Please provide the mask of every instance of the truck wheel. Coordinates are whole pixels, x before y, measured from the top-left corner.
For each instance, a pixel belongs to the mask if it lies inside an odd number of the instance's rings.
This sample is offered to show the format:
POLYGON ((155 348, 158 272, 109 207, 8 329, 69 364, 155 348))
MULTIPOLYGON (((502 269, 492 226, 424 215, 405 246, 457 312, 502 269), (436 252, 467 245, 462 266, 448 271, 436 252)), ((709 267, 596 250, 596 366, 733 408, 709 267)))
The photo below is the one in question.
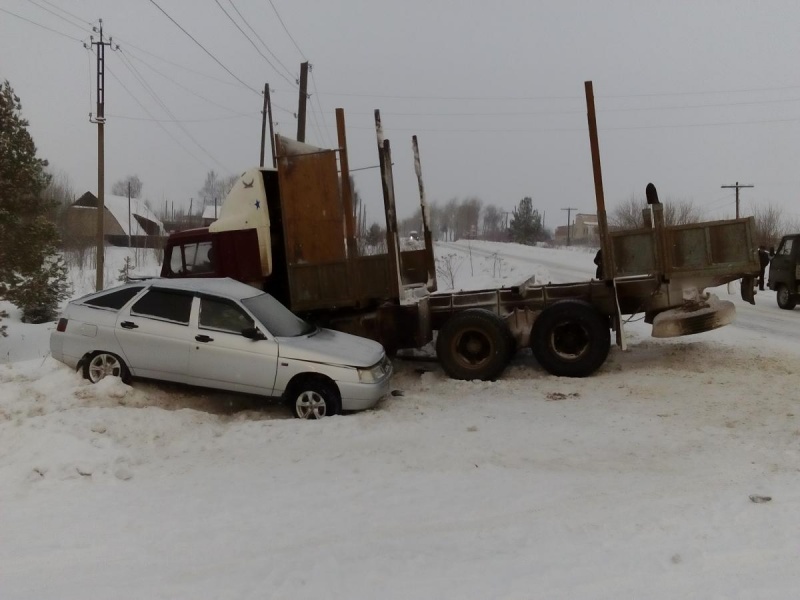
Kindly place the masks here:
POLYGON ((295 417, 302 419, 319 419, 341 413, 341 401, 339 393, 334 384, 317 377, 305 377, 292 384, 287 395, 289 405, 295 417))
POLYGON ((776 298, 778 306, 782 309, 787 310, 793 310, 797 304, 797 298, 790 294, 788 287, 781 283, 777 288, 776 298))
POLYGON ((590 375, 601 366, 607 357, 610 347, 610 330, 608 320, 596 311, 591 305, 584 301, 567 299, 558 302, 544 309, 534 322, 531 335, 531 347, 534 355, 540 365, 553 375, 573 377, 584 377, 590 375))
POLYGON ((511 336, 506 323, 496 313, 483 309, 469 309, 462 312, 457 313, 447 320, 439 331, 436 346, 437 356, 446 374, 453 379, 471 380, 475 379, 486 380, 496 379, 506 367, 511 358, 512 352, 511 336))

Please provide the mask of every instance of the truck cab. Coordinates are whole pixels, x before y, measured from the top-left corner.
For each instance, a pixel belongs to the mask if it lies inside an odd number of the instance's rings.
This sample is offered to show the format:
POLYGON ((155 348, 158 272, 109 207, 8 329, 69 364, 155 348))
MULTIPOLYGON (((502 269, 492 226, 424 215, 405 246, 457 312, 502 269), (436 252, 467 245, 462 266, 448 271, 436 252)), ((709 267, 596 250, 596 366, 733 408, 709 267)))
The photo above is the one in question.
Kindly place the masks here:
POLYGON ((769 268, 768 286, 770 290, 776 291, 777 302, 779 307, 786 310, 793 310, 800 299, 800 233, 784 236, 781 241, 776 253, 771 260, 769 268))

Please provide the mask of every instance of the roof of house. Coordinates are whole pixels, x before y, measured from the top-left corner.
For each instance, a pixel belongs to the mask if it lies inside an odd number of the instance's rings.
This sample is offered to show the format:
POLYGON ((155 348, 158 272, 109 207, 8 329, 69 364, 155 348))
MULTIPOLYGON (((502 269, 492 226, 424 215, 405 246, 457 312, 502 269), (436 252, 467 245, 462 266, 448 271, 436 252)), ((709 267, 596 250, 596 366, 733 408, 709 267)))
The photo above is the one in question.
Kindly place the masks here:
MULTIPOLYGON (((131 231, 128 231, 128 197, 105 194, 104 199, 104 205, 121 227, 125 235, 142 235, 146 233, 135 218, 130 218, 131 231)), ((153 212, 146 206, 145 202, 137 198, 130 198, 130 211, 132 217, 137 216, 142 219, 155 223, 158 227, 160 234, 165 235, 163 224, 153 212)), ((72 205, 77 207, 92 208, 97 208, 97 198, 92 192, 86 192, 72 205)))
POLYGON ((213 204, 211 205, 206 205, 203 211, 202 215, 202 219, 210 219, 215 220, 218 218, 221 207, 216 205, 216 208, 213 204))

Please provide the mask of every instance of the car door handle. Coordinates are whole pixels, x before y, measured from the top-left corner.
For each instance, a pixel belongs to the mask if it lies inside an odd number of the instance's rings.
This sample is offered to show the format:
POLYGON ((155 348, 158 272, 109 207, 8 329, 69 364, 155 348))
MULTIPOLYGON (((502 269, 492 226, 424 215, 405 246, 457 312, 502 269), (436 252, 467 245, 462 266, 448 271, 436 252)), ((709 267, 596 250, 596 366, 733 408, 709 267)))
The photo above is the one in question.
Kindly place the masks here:
POLYGON ((199 342, 210 342, 215 341, 210 337, 206 335, 197 335, 196 337, 195 335, 195 340, 199 342))
POLYGON ((139 328, 137 327, 139 326, 132 322, 128 321, 124 321, 120 324, 122 328, 128 329, 132 329, 139 328))

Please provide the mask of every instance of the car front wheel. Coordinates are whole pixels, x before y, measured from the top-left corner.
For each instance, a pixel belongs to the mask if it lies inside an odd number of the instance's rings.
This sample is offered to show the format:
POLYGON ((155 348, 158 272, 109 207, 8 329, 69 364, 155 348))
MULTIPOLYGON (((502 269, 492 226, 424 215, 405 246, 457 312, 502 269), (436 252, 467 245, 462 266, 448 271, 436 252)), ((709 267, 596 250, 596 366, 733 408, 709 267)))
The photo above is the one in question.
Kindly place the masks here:
POLYGON ((302 419, 319 419, 341 413, 341 399, 338 391, 332 383, 316 378, 307 378, 294 385, 289 396, 289 403, 295 417, 302 419))
POLYGON ((114 354, 106 352, 98 352, 93 355, 83 363, 83 376, 92 383, 96 383, 108 376, 113 376, 118 377, 127 383, 130 378, 129 372, 123 361, 114 354))

